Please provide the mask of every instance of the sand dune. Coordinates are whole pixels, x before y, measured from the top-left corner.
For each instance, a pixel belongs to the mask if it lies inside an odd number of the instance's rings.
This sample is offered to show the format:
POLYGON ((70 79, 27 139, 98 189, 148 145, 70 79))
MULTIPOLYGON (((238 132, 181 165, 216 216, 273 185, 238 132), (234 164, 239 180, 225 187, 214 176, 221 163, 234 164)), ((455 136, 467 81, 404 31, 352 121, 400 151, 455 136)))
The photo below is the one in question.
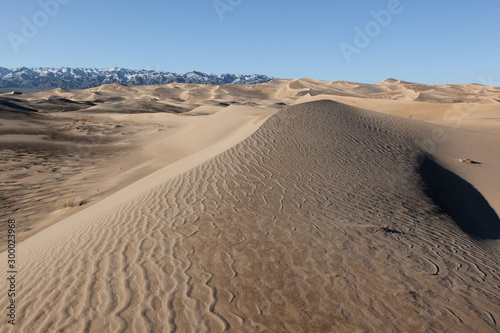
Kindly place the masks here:
MULTIPOLYGON (((17 330, 39 332, 57 331, 78 332, 248 331, 291 332, 331 331, 358 332, 497 332, 500 309, 500 281, 498 265, 500 220, 498 134, 468 128, 467 117, 461 117, 460 126, 445 126, 374 112, 331 101, 315 101, 283 109, 261 124, 271 111, 258 113, 255 109, 237 109, 233 112, 248 112, 247 121, 234 120, 241 130, 212 138, 209 145, 177 160, 93 205, 40 232, 18 246, 19 273, 17 330), (470 158, 479 164, 461 163, 459 158, 470 158), (460 218, 466 203, 467 219, 460 218)), ((265 94, 283 97, 286 91, 325 84, 308 79, 270 88, 224 87, 200 95, 190 94, 192 100, 214 98, 217 103, 224 103, 248 90, 240 105, 265 94), (229 90, 226 100, 216 98, 229 90)), ((178 139, 199 130, 195 122, 180 128, 178 139)), ((213 126, 232 115, 218 112, 206 117, 213 126)), ((353 84, 333 83, 339 89, 354 94, 353 84)), ((387 81, 372 91, 376 95, 394 83, 387 81)), ((271 98, 259 105, 270 107, 278 101, 271 98)), ((6 294, 1 293, 0 304, 7 304, 6 294)), ((1 321, 2 332, 13 329, 1 321)), ((301 97, 284 101, 288 104, 297 103, 301 97)), ((0 284, 0 290, 7 290, 5 278, 0 284)), ((3 252, 0 262, 7 262, 3 252)))
POLYGON ((218 86, 176 83, 158 86, 126 86, 118 84, 110 84, 84 90, 57 89, 45 92, 22 94, 0 94, 0 103, 43 112, 58 110, 62 111, 81 110, 96 112, 142 113, 147 112, 170 112, 177 113, 189 111, 201 105, 217 105, 230 103, 269 105, 276 103, 294 104, 302 103, 304 98, 316 98, 321 95, 323 100, 339 97, 374 100, 397 101, 415 101, 436 104, 448 103, 457 104, 491 104, 496 106, 500 101, 500 87, 492 87, 475 84, 447 85, 438 85, 434 86, 389 79, 376 84, 368 84, 340 81, 328 82, 311 79, 300 79, 290 80, 276 79, 267 83, 256 85, 226 85, 218 86))
MULTIPOLYGON (((249 134, 245 131, 272 114, 274 110, 236 105, 222 108, 201 107, 183 115, 163 113, 129 114, 91 114, 78 112, 34 113, 4 112, 0 126, 0 195, 1 219, 8 219, 15 215, 19 222, 18 241, 22 241, 50 225, 102 199, 132 183, 180 159, 226 141, 231 146, 249 134), (218 113, 209 116, 208 109, 218 113)), ((5 250, 7 225, 1 225, 0 230, 0 250, 5 250)))

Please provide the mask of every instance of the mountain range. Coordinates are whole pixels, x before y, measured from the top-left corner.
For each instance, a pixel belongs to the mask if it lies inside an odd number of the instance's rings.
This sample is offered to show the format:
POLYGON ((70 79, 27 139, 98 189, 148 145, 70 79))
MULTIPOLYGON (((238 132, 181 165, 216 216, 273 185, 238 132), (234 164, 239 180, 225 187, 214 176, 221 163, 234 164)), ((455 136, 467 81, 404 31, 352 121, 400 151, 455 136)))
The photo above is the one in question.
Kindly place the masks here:
POLYGON ((126 85, 153 85, 173 83, 173 82, 203 84, 238 84, 242 85, 263 83, 272 80, 273 77, 255 74, 250 75, 236 74, 222 74, 220 75, 210 74, 194 71, 187 73, 181 74, 151 70, 134 70, 114 67, 105 69, 89 68, 70 68, 66 67, 52 68, 44 68, 40 67, 32 68, 24 67, 13 69, 8 69, 0 66, 0 92, 14 91, 27 92, 32 92, 48 90, 57 88, 74 89, 85 89, 99 86, 103 84, 119 83, 126 85))

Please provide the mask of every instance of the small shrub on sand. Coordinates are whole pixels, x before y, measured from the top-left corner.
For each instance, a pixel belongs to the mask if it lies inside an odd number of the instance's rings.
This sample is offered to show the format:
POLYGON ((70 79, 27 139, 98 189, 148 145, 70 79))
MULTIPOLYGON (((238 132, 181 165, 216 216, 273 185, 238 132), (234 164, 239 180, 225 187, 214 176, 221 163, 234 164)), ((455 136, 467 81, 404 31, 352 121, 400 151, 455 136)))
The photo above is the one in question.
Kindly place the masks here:
POLYGON ((464 158, 466 159, 459 159, 460 162, 470 164, 480 164, 479 162, 472 160, 468 158, 464 158))
POLYGON ((67 208, 80 206, 86 203, 84 202, 86 201, 79 199, 69 199, 61 201, 58 203, 59 209, 63 209, 67 208))
POLYGON ((19 229, 19 232, 24 232, 28 231, 32 229, 29 224, 28 224, 24 226, 19 229))

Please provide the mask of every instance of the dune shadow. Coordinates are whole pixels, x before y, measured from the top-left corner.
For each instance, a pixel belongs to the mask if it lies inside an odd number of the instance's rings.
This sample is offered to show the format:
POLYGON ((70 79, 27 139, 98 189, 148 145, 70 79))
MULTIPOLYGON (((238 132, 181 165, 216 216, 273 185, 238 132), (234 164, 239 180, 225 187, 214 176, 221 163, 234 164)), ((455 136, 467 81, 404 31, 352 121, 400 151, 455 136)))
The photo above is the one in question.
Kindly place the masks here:
POLYGON ((481 239, 500 239, 500 220, 496 212, 489 204, 482 194, 466 181, 452 172, 444 168, 430 158, 425 157, 422 161, 419 171, 422 178, 425 184, 425 192, 441 209, 445 213, 449 215, 463 231, 476 238, 481 239))
MULTIPOLYGON (((24 113, 29 112, 39 112, 35 109, 34 109, 17 104, 16 103, 6 99, 1 99, 0 102, 0 112, 6 111, 11 112, 20 112, 24 113)), ((14 101, 19 101, 20 103, 19 99, 14 101)))

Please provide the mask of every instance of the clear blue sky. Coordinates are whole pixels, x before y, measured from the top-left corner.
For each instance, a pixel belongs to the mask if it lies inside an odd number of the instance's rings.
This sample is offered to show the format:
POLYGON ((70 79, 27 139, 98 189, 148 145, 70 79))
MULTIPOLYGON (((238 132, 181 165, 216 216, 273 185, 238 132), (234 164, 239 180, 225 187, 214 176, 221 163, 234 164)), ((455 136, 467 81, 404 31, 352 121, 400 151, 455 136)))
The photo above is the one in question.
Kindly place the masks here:
POLYGON ((225 73, 266 74, 282 78, 310 77, 329 81, 340 80, 374 83, 389 77, 425 83, 465 83, 491 79, 500 86, 500 44, 498 40, 500 33, 500 0, 459 1, 401 0, 397 14, 391 14, 390 22, 384 26, 376 22, 370 12, 387 9, 392 0, 320 0, 316 1, 274 0, 217 0, 233 9, 222 12, 223 21, 214 7, 214 0, 133 0, 110 1, 82 0, 60 0, 58 12, 53 17, 44 13, 41 4, 59 0, 19 0, 2 2, 0 14, 0 66, 11 68, 26 66, 75 67, 122 67, 134 69, 152 69, 182 73, 194 70, 218 74, 225 73), (341 49, 341 42, 355 46, 355 27, 365 30, 367 23, 372 29, 369 45, 358 44, 357 53, 353 53, 349 64, 341 49), (25 21, 39 24, 38 32, 28 31, 22 35, 25 21), (14 35, 25 39, 21 42, 16 38, 18 53, 12 48, 14 35))

